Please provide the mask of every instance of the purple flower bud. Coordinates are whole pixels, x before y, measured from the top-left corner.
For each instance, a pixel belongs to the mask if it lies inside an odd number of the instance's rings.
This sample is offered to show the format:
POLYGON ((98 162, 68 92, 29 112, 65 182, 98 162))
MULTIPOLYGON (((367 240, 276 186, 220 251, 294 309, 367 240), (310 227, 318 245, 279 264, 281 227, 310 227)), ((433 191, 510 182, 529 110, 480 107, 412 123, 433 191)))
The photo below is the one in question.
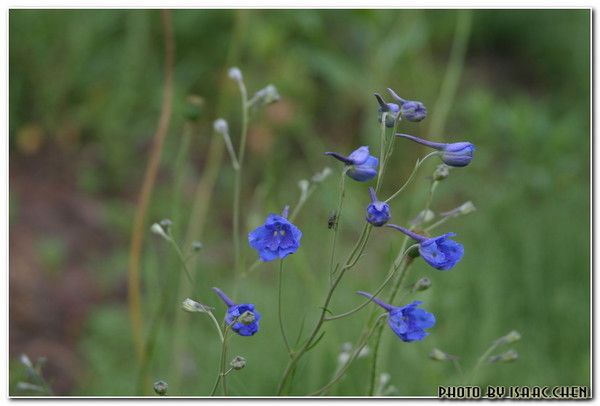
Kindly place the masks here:
POLYGON ((359 182, 367 181, 375 177, 377 174, 378 159, 374 156, 370 155, 368 146, 362 146, 354 151, 347 157, 335 152, 325 152, 325 154, 333 157, 344 163, 350 167, 346 172, 349 177, 359 182))
POLYGON ((396 135, 400 137, 409 139, 421 144, 435 149, 441 152, 440 156, 442 161, 447 165, 455 167, 463 167, 468 165, 473 158, 473 153, 475 149, 474 145, 469 142, 443 143, 432 142, 410 135, 397 133, 396 135))
POLYGON ((415 122, 419 122, 426 118, 427 114, 427 110, 425 106, 422 102, 416 101, 406 100, 397 95, 391 88, 387 88, 388 91, 394 99, 398 101, 400 105, 400 116, 408 121, 415 122))
POLYGON ((401 307, 396 307, 386 303, 366 292, 359 291, 357 293, 370 299, 383 308, 389 313, 388 320, 388 324, 393 331, 402 341, 406 342, 419 341, 424 339, 429 333, 424 330, 430 328, 434 326, 436 321, 434 315, 422 309, 416 308, 423 302, 416 301, 401 307))
POLYGON ((377 199, 374 188, 370 187, 369 190, 371 199, 371 203, 367 206, 367 213, 366 220, 371 224, 377 227, 383 226, 384 224, 388 222, 391 217, 390 212, 390 208, 388 204, 377 199))

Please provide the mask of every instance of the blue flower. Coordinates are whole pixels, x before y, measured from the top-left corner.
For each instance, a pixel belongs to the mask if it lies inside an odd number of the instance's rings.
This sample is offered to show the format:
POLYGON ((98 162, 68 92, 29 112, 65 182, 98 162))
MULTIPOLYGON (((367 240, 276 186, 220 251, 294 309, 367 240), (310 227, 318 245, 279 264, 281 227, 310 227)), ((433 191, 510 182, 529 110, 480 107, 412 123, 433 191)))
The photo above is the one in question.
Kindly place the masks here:
POLYGON ((228 307, 228 308, 225 318, 225 322, 230 326, 233 331, 242 336, 253 336, 259 329, 259 321, 261 317, 260 313, 255 310, 254 304, 236 304, 219 289, 215 287, 212 288, 228 307))
POLYGON ((325 155, 333 156, 335 158, 346 164, 349 168, 346 173, 351 178, 357 181, 367 181, 373 178, 377 175, 378 159, 374 156, 370 155, 368 146, 362 146, 354 151, 347 157, 335 152, 325 152, 325 155))
POLYGON ((415 233, 405 228, 392 224, 388 224, 387 226, 398 230, 411 237, 419 243, 419 253, 428 264, 439 270, 448 270, 455 266, 455 264, 461 260, 464 254, 464 247, 460 244, 448 238, 457 235, 454 233, 449 233, 433 238, 429 238, 415 233))
POLYGON ((370 299, 383 308, 389 313, 388 318, 388 323, 391 329, 405 342, 419 341, 424 339, 429 333, 424 330, 433 327, 436 321, 434 315, 422 309, 416 308, 423 302, 416 301, 401 307, 396 307, 386 303, 366 292, 359 291, 357 293, 370 299))
POLYGON ((473 144, 469 142, 443 143, 431 142, 411 135, 398 133, 397 136, 404 138, 410 139, 416 142, 430 147, 436 149, 441 152, 440 155, 442 161, 447 165, 455 167, 462 167, 466 166, 471 162, 475 148, 473 144))
POLYGON ((426 118, 427 114, 427 110, 425 106, 422 102, 406 100, 397 95, 392 89, 388 88, 388 91, 394 99, 400 103, 400 114, 402 118, 408 121, 413 122, 419 122, 426 118))
POLYGON ((297 251, 300 245, 300 240, 302 236, 302 232, 293 224, 287 220, 288 210, 287 205, 281 216, 274 214, 270 214, 267 218, 264 224, 248 234, 249 245, 256 250, 257 250, 262 261, 271 261, 277 259, 282 259, 297 251))
POLYGON ((371 199, 371 203, 367 206, 367 213, 366 220, 371 224, 378 227, 382 226, 389 221, 390 217, 390 208, 388 204, 377 199, 374 188, 370 187, 369 190, 371 199))

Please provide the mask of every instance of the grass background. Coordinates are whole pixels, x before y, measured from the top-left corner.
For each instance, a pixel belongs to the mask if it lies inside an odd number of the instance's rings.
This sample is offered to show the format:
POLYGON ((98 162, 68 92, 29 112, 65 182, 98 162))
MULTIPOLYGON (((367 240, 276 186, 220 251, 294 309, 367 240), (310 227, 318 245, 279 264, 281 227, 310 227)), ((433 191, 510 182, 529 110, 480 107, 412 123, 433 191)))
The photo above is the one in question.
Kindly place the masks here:
MULTIPOLYGON (((437 386, 460 382, 452 366, 427 359, 433 346, 458 356, 467 371, 493 340, 515 328, 522 334, 517 362, 483 367, 477 383, 496 385, 590 385, 590 71, 590 11, 575 10, 173 10, 172 17, 176 45, 173 116, 147 221, 172 218, 177 239, 185 239, 197 183, 205 170, 212 143, 212 121, 219 116, 228 118, 236 146, 239 127, 239 101, 236 86, 225 78, 230 63, 242 69, 250 94, 269 83, 277 85, 283 99, 252 118, 243 188, 243 231, 252 230, 270 213, 298 200, 297 182, 328 166, 338 170, 337 164, 321 154, 329 149, 345 153, 363 144, 378 150, 377 111, 373 94, 391 86, 404 97, 424 101, 430 114, 424 122, 403 124, 402 131, 441 141, 471 141, 478 147, 471 166, 453 171, 437 190, 432 209, 444 212, 470 199, 479 208, 475 214, 449 222, 441 231, 454 231, 467 250, 463 261, 450 272, 437 272, 418 260, 410 271, 409 282, 428 275, 434 286, 418 296, 439 320, 426 341, 404 344, 384 330, 382 371, 389 372, 398 395, 436 395, 437 386), (467 52, 451 54, 457 23, 468 35, 467 52), (458 78, 455 97, 440 100, 448 70, 458 78), (200 95, 205 101, 192 125, 186 95, 200 95)), ((70 395, 140 395, 126 296, 128 248, 135 205, 160 107, 163 76, 163 39, 158 10, 11 10, 9 14, 10 278, 10 393, 17 396, 16 383, 25 377, 17 355, 48 356, 46 375, 56 393, 70 395)), ((150 233, 146 234, 142 260, 144 326, 146 333, 164 293, 170 305, 160 324, 149 377, 168 381, 171 394, 206 395, 214 380, 219 346, 207 318, 180 312, 185 282, 171 249, 150 233)), ((314 321, 326 290, 329 237, 327 219, 337 200, 337 174, 320 186, 295 222, 304 232, 301 249, 285 263, 286 324, 294 338, 304 317, 314 321)), ((272 395, 287 360, 276 321, 277 265, 265 264, 242 284, 234 299, 254 302, 263 314, 259 335, 233 340, 231 355, 242 354, 249 364, 229 379, 232 395, 272 395)), ((233 173, 224 155, 210 202, 204 231, 193 236, 205 245, 194 266, 199 278, 193 298, 223 310, 209 286, 219 286, 227 292, 234 290, 231 238, 231 196, 233 173)), ((292 394, 303 395, 316 389, 333 375, 341 343, 355 340, 368 312, 327 325, 323 342, 300 364, 292 394)), ((354 291, 375 289, 402 240, 393 230, 375 230, 365 257, 341 285, 332 306, 340 312, 361 302, 354 291)), ((338 252, 348 251, 359 234, 367 198, 366 184, 349 183, 338 252)), ((423 208, 429 177, 436 164, 431 161, 420 170, 414 183, 392 207, 394 223, 405 224, 423 208)), ((425 148, 399 139, 382 191, 384 197, 402 183, 425 148)), ((369 358, 358 359, 331 395, 363 395, 366 390, 369 358)), ((247 263, 256 255, 244 245, 247 263)))

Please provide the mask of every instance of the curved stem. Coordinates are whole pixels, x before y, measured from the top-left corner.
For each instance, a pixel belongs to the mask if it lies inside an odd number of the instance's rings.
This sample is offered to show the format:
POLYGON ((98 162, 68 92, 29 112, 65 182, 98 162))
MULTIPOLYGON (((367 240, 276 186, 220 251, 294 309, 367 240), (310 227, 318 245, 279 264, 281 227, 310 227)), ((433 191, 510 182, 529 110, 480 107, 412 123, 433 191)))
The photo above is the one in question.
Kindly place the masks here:
POLYGON ((392 195, 387 199, 386 198, 385 202, 388 203, 399 195, 410 183, 413 179, 416 174, 416 173, 419 168, 426 160, 432 156, 439 155, 438 151, 434 151, 424 156, 422 159, 418 159, 413 170, 409 176, 409 177, 405 183, 392 195))
POLYGON ((497 340, 486 350, 478 360, 476 364, 473 369, 469 375, 468 380, 464 383, 466 384, 474 381, 474 379, 477 375, 477 373, 481 366, 485 361, 498 346, 501 343, 497 340))
POLYGON ((344 366, 341 368, 339 370, 335 377, 328 383, 324 386, 315 392, 311 393, 311 396, 317 396, 322 394, 325 392, 338 382, 345 374, 345 373, 351 364, 361 351, 367 344, 369 339, 375 330, 380 324, 381 319, 387 316, 387 313, 384 313, 377 318, 370 329, 367 329, 363 334, 355 348, 355 350, 344 366))
POLYGON ((280 329, 288 354, 291 357, 293 353, 285 332, 282 315, 282 292, 283 270, 283 258, 281 261, 280 259, 279 274, 278 300, 278 317, 280 329))
POLYGON ((146 215, 160 164, 160 157, 168 130, 172 111, 173 89, 173 74, 175 46, 170 13, 170 10, 161 10, 161 16, 165 40, 164 71, 165 76, 160 117, 153 139, 152 148, 145 172, 133 223, 128 268, 128 292, 129 308, 132 327, 134 344, 139 361, 142 357, 144 352, 143 345, 143 326, 141 310, 140 275, 140 258, 143 242, 146 215))
MULTIPOLYGON (((325 321, 330 321, 342 318, 348 316, 357 312, 367 305, 371 302, 375 301, 375 297, 384 289, 387 284, 392 278, 398 268, 397 266, 393 265, 391 270, 386 278, 378 288, 371 298, 365 301, 360 305, 349 311, 333 316, 325 317, 325 321)), ((406 249, 403 253, 400 260, 402 260, 411 249, 418 245, 413 245, 406 249)))

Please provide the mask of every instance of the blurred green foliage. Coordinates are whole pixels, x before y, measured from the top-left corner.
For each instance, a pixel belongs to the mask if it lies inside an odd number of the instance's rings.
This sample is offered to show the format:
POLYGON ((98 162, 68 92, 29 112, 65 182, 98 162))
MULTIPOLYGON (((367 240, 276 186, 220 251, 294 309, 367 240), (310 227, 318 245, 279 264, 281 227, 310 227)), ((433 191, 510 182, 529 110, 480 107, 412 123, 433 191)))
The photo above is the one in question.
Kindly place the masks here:
MULTIPOLYGON (((439 186, 432 210, 441 213, 472 199, 479 211, 446 225, 466 247, 465 259, 452 272, 437 272, 418 261, 410 272, 409 283, 428 275, 434 286, 418 296, 439 321, 426 341, 404 345, 385 329, 382 370, 390 373, 400 395, 436 395, 437 386, 461 382, 451 365, 433 362, 426 357, 434 346, 458 356, 467 371, 493 340, 515 328, 522 334, 517 362, 484 367, 479 383, 497 385, 590 385, 590 71, 590 12, 586 10, 473 10, 471 33, 459 88, 451 104, 444 134, 433 135, 447 141, 469 140, 478 146, 474 161, 468 168, 456 170, 439 186)), ((174 233, 182 239, 196 183, 204 167, 214 118, 226 116, 237 142, 239 103, 235 85, 223 79, 231 46, 238 49, 234 64, 241 68, 251 93, 270 82, 277 86, 284 99, 253 118, 243 190, 247 231, 258 225, 266 214, 298 199, 297 182, 334 163, 321 154, 328 149, 347 153, 359 145, 379 146, 374 93, 392 87, 405 97, 424 101, 431 117, 420 124, 403 124, 403 131, 425 137, 446 70, 458 13, 454 10, 174 10, 172 15, 176 41, 175 107, 149 219, 174 218, 174 233), (175 162, 182 139, 187 94, 199 94, 204 100, 198 127, 186 152, 180 201, 172 197, 175 162)), ((79 192, 99 201, 115 247, 90 264, 101 290, 108 292, 124 280, 131 219, 161 101, 163 39, 157 10, 11 10, 9 15, 10 159, 44 153, 43 145, 57 145, 73 158, 79 192)), ((181 300, 174 288, 182 275, 169 247, 148 233, 142 265, 146 327, 150 325, 164 293, 171 304, 157 339, 150 379, 168 381, 170 394, 206 395, 212 383, 218 360, 218 343, 207 318, 185 314, 189 327, 182 353, 174 353, 173 321, 181 300), (171 360, 182 360, 182 383, 170 381, 171 360)), ((137 374, 126 302, 122 299, 96 304, 76 349, 85 371, 71 395, 130 395, 135 393, 137 374)), ((304 316, 308 326, 315 318, 328 282, 325 268, 329 238, 326 220, 336 201, 336 175, 317 190, 295 223, 304 231, 303 248, 285 264, 286 314, 291 338, 297 334, 304 316)), ((268 263, 246 280, 236 299, 255 302, 264 315, 260 333, 251 339, 234 338, 231 356, 244 355, 249 364, 230 378, 233 395, 271 395, 287 359, 276 322, 276 267, 268 263)), ((218 285, 228 292, 233 287, 230 235, 232 170, 225 160, 214 193, 198 267, 201 277, 195 299, 223 310, 208 287, 218 285)), ((341 343, 355 340, 368 312, 328 325, 322 343, 305 359, 297 373, 293 394, 303 395, 317 388, 333 374, 341 343)), ((345 279, 332 305, 339 312, 361 303, 353 291, 373 289, 381 280, 402 239, 391 230, 376 230, 358 269, 345 279)), ((350 248, 360 229, 367 197, 365 185, 350 184, 345 208, 340 253, 350 248)), ((395 223, 405 224, 421 210, 434 162, 428 163, 392 210, 395 223)), ((382 195, 390 193, 405 179, 423 148, 398 140, 382 195)), ((368 359, 359 359, 331 395, 364 395, 368 359)), ((62 247, 53 255, 53 242, 43 242, 39 254, 54 266, 65 261, 62 247)), ((19 223, 19 209, 29 203, 11 194, 11 221, 19 223)), ((245 258, 254 260, 254 253, 246 249, 245 258)))

